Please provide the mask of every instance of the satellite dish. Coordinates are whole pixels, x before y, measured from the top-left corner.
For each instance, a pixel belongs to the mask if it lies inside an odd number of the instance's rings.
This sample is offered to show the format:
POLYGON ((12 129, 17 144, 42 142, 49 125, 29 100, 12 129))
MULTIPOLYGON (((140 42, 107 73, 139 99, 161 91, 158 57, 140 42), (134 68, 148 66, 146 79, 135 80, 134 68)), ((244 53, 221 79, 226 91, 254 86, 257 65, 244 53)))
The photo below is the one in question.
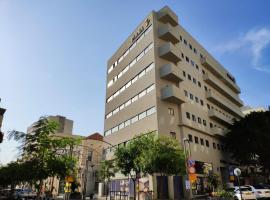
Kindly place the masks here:
POLYGON ((239 168, 235 168, 234 171, 234 175, 236 176, 240 176, 241 174, 241 170, 239 168))

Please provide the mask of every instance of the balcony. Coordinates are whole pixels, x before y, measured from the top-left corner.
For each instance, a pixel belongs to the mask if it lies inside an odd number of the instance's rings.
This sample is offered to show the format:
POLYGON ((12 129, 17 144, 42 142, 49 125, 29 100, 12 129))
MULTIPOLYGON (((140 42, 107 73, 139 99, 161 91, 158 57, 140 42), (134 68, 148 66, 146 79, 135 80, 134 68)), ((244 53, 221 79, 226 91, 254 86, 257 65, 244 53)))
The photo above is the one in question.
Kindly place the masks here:
POLYGON ((211 133, 215 136, 220 137, 220 136, 224 136, 225 132, 225 131, 220 128, 216 127, 214 127, 210 129, 211 133))
POLYGON ((178 43, 180 40, 174 27, 173 27, 169 24, 167 24, 163 26, 158 29, 158 34, 159 38, 161 38, 163 40, 170 42, 174 44, 178 43))
POLYGON ((209 117, 214 120, 226 126, 231 125, 232 123, 232 121, 228 119, 222 114, 213 109, 210 109, 208 113, 209 117))
POLYGON ((176 87, 177 86, 171 85, 169 86, 164 87, 161 91, 161 98, 162 100, 170 102, 170 103, 181 104, 185 102, 184 97, 183 91, 176 87))
POLYGON ((200 59, 201 64, 207 69, 215 75, 219 79, 223 82, 230 88, 235 92, 238 94, 240 93, 240 88, 233 82, 226 77, 226 74, 222 73, 219 69, 214 65, 218 65, 218 62, 217 64, 213 64, 210 60, 211 59, 208 59, 204 57, 200 59))
POLYGON ((238 106, 243 106, 243 103, 241 99, 233 92, 222 83, 221 84, 221 80, 219 80, 214 76, 208 73, 207 73, 203 75, 203 80, 214 88, 229 99, 231 101, 238 106))
POLYGON ((173 26, 179 25, 178 24, 178 18, 176 14, 167 6, 164 7, 160 10, 159 10, 157 14, 158 20, 164 23, 169 23, 173 26))
POLYGON ((232 105, 232 104, 227 103, 223 98, 219 96, 214 94, 213 92, 207 91, 206 94, 206 98, 213 103, 217 105, 234 116, 238 118, 242 118, 243 117, 243 113, 239 110, 241 109, 237 107, 232 105))
POLYGON ((169 81, 175 82, 177 83, 181 81, 183 81, 183 79, 181 71, 178 69, 177 68, 174 64, 170 63, 170 64, 163 65, 160 69, 160 77, 169 81))
POLYGON ((159 48, 159 55, 160 57, 169 61, 175 63, 179 62, 181 59, 181 53, 180 49, 179 49, 172 44, 172 43, 169 42, 164 44, 160 47, 159 48))

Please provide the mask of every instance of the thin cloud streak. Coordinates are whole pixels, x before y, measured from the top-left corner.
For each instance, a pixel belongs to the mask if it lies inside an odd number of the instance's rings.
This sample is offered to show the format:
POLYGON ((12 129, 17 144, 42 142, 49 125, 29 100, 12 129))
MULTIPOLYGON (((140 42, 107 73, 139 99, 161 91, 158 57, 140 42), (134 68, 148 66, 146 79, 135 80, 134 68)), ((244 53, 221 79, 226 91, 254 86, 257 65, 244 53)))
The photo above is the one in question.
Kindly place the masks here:
POLYGON ((251 55, 251 59, 252 67, 257 70, 264 72, 270 73, 270 65, 261 65, 261 60, 263 56, 263 50, 264 50, 270 46, 270 29, 269 29, 265 27, 264 28, 256 29, 252 29, 247 32, 247 33, 241 35, 236 39, 234 39, 230 41, 225 44, 217 46, 215 50, 221 53, 233 52, 238 51, 247 51, 251 55))

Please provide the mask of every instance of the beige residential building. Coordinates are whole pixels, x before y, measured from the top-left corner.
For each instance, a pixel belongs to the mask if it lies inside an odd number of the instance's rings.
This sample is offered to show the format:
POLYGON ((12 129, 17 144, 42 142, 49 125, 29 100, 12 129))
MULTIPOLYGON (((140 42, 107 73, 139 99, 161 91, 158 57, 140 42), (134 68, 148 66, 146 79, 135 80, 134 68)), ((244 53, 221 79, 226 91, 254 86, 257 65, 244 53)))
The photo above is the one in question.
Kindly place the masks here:
MULTIPOLYGON (((239 119, 243 115, 240 109, 243 104, 239 97, 240 89, 234 77, 189 34, 179 23, 177 15, 167 6, 160 10, 151 12, 124 42, 108 61, 105 111, 104 140, 114 145, 124 144, 139 134, 149 131, 155 131, 159 134, 174 137, 184 146, 184 137, 189 139, 192 160, 196 162, 197 181, 192 185, 193 195, 203 194, 206 186, 203 176, 203 169, 209 169, 222 176, 224 181, 228 179, 227 167, 232 164, 226 154, 220 139, 233 119, 239 119)), ((158 177, 150 177, 148 181, 142 181, 144 186, 158 194, 158 198, 167 198, 180 199, 183 195, 182 177, 177 176, 168 178, 158 177)), ((124 176, 118 175, 112 183, 111 190, 122 190, 128 181, 124 176)), ((113 155, 113 149, 108 145, 106 149, 106 158, 110 159, 113 155)), ((129 185, 126 190, 133 190, 129 185)))

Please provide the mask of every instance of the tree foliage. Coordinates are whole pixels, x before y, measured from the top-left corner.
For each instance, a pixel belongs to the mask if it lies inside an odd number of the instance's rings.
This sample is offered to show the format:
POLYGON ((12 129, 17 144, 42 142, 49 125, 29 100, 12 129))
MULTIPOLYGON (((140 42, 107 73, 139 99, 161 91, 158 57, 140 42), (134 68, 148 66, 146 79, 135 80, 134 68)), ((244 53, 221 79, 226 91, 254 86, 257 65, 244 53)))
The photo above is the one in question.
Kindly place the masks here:
MULTIPOLYGON (((176 175, 184 172, 185 166, 185 162, 184 155, 179 143, 174 139, 167 137, 163 136, 159 137, 151 132, 139 136, 133 139, 124 146, 118 147, 115 152, 115 159, 116 167, 125 175, 130 177, 134 182, 134 192, 135 190, 137 180, 142 176, 148 174, 153 174, 158 173, 162 175, 176 175)), ((136 192, 135 197, 136 199, 136 192)))
POLYGON ((270 153, 269 149, 270 139, 270 110, 265 112, 253 112, 249 114, 229 127, 230 131, 225 135, 224 142, 229 151, 232 153, 232 157, 236 159, 240 164, 245 165, 255 165, 263 167, 269 171, 270 169, 270 153))
POLYGON ((14 176, 9 177, 5 182, 11 184, 19 182, 31 182, 39 185, 40 189, 42 184, 42 183, 46 178, 56 176, 60 178, 63 178, 68 175, 75 173, 76 159, 72 156, 72 148, 80 142, 78 139, 61 137, 56 137, 55 133, 58 126, 57 122, 49 120, 45 117, 41 117, 32 127, 30 131, 26 133, 15 131, 9 132, 9 139, 14 139, 20 143, 19 149, 21 158, 17 162, 11 163, 4 167, 0 168, 0 176, 7 176, 7 174, 14 174, 14 176), (71 153, 62 153, 67 151, 69 149, 71 153))

